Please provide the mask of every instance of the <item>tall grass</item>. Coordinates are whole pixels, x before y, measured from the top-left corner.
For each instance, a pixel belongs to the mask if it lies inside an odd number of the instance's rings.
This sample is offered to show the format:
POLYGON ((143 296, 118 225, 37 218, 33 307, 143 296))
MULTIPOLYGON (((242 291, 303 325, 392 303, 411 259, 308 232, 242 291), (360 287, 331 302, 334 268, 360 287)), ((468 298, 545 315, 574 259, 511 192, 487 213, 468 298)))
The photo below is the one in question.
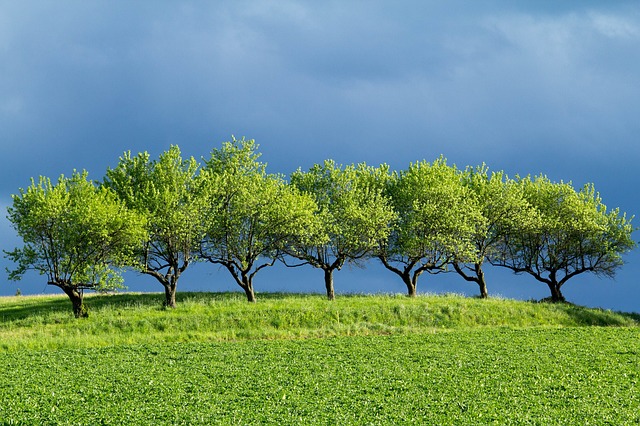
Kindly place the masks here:
POLYGON ((205 342, 256 339, 291 339, 317 337, 430 333, 441 330, 495 327, 525 328, 534 327, 615 326, 637 326, 640 322, 640 316, 566 304, 551 304, 499 299, 484 300, 453 295, 427 295, 411 298, 399 295, 348 295, 329 303, 322 295, 306 294, 262 294, 258 303, 248 304, 241 293, 183 293, 179 295, 177 309, 164 309, 161 305, 162 295, 125 293, 121 294, 87 296, 90 318, 78 320, 73 317, 68 300, 62 296, 25 296, 0 298, 0 350, 11 351, 23 348, 38 349, 54 349, 64 347, 84 348, 126 344, 143 344, 177 342, 205 342))

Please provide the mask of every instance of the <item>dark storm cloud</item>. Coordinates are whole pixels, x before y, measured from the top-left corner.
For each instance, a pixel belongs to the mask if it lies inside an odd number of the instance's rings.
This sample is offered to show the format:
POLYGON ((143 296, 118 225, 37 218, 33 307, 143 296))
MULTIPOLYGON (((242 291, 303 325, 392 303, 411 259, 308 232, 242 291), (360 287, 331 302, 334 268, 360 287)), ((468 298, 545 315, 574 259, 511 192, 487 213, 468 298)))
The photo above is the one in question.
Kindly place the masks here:
MULTIPOLYGON (((43 174, 53 178, 84 167, 97 180, 124 150, 160 152, 177 143, 185 154, 200 158, 233 134, 256 139, 272 171, 286 173, 332 157, 339 162, 390 163, 395 169, 424 158, 430 160, 442 154, 460 166, 485 162, 511 174, 546 173, 554 179, 594 182, 608 204, 634 213, 640 204, 636 166, 640 153, 637 136, 640 132, 640 8, 636 2, 556 1, 507 2, 365 1, 91 2, 0 2, 0 204, 5 207, 19 187, 28 186, 30 177, 43 174)), ((637 254, 625 271, 640 268, 637 254)), ((11 230, 3 224, 2 237, 11 230)))

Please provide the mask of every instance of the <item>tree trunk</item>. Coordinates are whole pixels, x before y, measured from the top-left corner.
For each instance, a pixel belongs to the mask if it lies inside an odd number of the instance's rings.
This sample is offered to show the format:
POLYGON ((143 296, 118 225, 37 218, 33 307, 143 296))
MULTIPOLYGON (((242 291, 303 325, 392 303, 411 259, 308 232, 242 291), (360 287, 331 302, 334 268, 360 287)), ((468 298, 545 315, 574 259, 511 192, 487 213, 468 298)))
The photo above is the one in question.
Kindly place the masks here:
POLYGON ((408 294, 408 297, 416 297, 417 295, 417 284, 411 280, 411 278, 408 274, 402 276, 403 281, 407 287, 408 294))
POLYGON ((479 288, 480 292, 480 296, 483 300, 484 299, 488 298, 488 292, 486 283, 483 270, 482 269, 481 265, 476 264, 475 267, 476 272, 478 280, 477 281, 479 288))
POLYGON ((488 298, 488 292, 484 275, 482 268, 482 263, 474 263, 474 269, 475 275, 468 275, 465 273, 464 266, 461 267, 457 262, 453 262, 452 264, 455 270, 463 279, 467 281, 476 283, 479 287, 480 293, 480 297, 484 299, 488 298))
POLYGON ((72 303, 74 315, 77 318, 88 318, 88 310, 84 304, 83 299, 83 291, 78 289, 74 287, 62 287, 63 291, 67 294, 72 303))
POLYGON ((175 308, 176 306, 176 295, 177 285, 178 284, 175 283, 171 284, 162 284, 164 285, 165 293, 165 300, 163 304, 164 307, 171 308, 175 308))
POLYGON ((244 289, 245 293, 247 297, 248 302, 253 303, 257 302, 256 301, 256 299, 254 291, 252 287, 250 286, 245 288, 244 289))
POLYGON ((548 286, 551 292, 551 300, 554 302, 565 302, 565 299, 560 289, 560 285, 555 282, 551 282, 553 283, 548 283, 548 286))
POLYGON ((488 297, 488 292, 486 284, 483 278, 480 283, 479 281, 480 295, 480 297, 483 299, 487 299, 488 297))
POLYGON ((256 298, 255 293, 253 289, 253 287, 251 283, 246 284, 248 285, 242 286, 242 287, 247 297, 248 302, 252 303, 256 303, 256 298))
POLYGON ((328 300, 335 300, 335 296, 333 280, 333 269, 324 269, 324 277, 326 292, 328 300))

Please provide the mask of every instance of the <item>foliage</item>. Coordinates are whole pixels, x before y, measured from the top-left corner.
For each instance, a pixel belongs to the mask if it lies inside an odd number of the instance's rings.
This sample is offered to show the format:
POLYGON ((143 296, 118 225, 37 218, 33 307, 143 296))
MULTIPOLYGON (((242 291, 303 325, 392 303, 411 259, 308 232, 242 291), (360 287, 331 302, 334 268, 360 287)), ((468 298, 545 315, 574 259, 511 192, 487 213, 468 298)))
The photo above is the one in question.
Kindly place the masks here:
POLYGON ((47 283, 61 288, 71 299, 76 317, 87 316, 86 308, 83 303, 83 291, 87 289, 101 291, 110 290, 122 287, 122 278, 117 268, 130 262, 135 248, 145 237, 144 218, 127 209, 109 189, 96 187, 87 177, 87 173, 74 172, 70 178, 61 176, 56 184, 42 176, 36 185, 34 179, 28 188, 13 196, 13 205, 8 208, 8 218, 24 242, 25 246, 6 253, 8 258, 17 264, 17 268, 10 272, 10 279, 18 280, 29 269, 47 276, 47 283))
POLYGON ((121 156, 118 166, 114 169, 109 169, 104 180, 104 186, 113 189, 128 207, 144 214, 147 218, 149 237, 139 251, 137 260, 133 265, 143 273, 152 276, 162 284, 165 290, 165 306, 175 307, 175 295, 179 278, 193 260, 193 256, 202 234, 200 217, 202 209, 198 196, 197 181, 198 164, 194 158, 183 159, 180 150, 177 146, 171 146, 169 150, 161 154, 157 160, 151 160, 147 151, 132 157, 130 151, 121 156))
POLYGON ((473 197, 477 209, 481 216, 475 223, 475 229, 471 238, 476 253, 469 257, 466 262, 455 259, 452 264, 457 273, 462 276, 465 280, 477 283, 480 290, 480 296, 484 298, 488 297, 488 293, 483 268, 484 260, 499 257, 500 248, 509 235, 524 230, 533 226, 537 223, 538 215, 535 209, 528 203, 523 194, 522 187, 505 175, 502 171, 489 173, 488 166, 484 165, 473 168, 468 167, 462 175, 463 185, 470 190, 469 194, 473 197))
POLYGON ((363 164, 341 167, 331 160, 326 160, 322 165, 316 164, 306 172, 299 170, 291 175, 291 185, 304 193, 311 194, 318 206, 316 213, 318 224, 313 235, 300 240, 292 240, 287 247, 288 254, 324 271, 327 295, 330 300, 334 300, 333 271, 341 269, 345 262, 354 263, 367 256, 375 250, 380 242, 388 237, 389 229, 388 225, 394 217, 394 213, 387 198, 383 195, 383 187, 377 182, 384 176, 388 175, 388 167, 373 168, 363 164))
POLYGON ((472 238, 477 227, 482 218, 467 187, 462 184, 460 173, 454 166, 447 166, 445 158, 441 157, 430 164, 424 161, 411 164, 408 169, 395 174, 389 182, 387 189, 397 216, 388 241, 383 242, 379 255, 380 259, 386 268, 400 276, 407 287, 409 296, 415 296, 419 276, 424 272, 437 273, 444 271, 453 260, 463 262, 477 258, 472 238))
POLYGON ((563 301, 561 287, 570 279, 580 274, 588 272, 604 276, 613 277, 617 269, 623 265, 622 255, 636 247, 636 242, 630 237, 634 229, 625 214, 616 209, 608 211, 593 185, 585 185, 580 191, 576 191, 570 183, 554 183, 543 175, 532 178, 520 178, 517 183, 522 186, 524 197, 537 211, 540 219, 535 226, 518 226, 510 234, 503 244, 501 256, 493 260, 494 264, 506 267, 517 273, 527 273, 550 287, 552 300, 563 301))
POLYGON ((69 424, 134 423, 177 424, 468 424, 632 424, 640 421, 638 392, 639 330, 635 328, 497 329, 387 336, 370 336, 274 341, 266 340, 214 343, 166 343, 151 345, 129 345, 87 349, 60 349, 52 356, 47 352, 28 350, 0 354, 0 362, 10 374, 0 375, 0 418, 7 423, 69 424))
POLYGON ((201 241, 199 254, 213 264, 220 264, 228 270, 238 285, 245 291, 249 302, 255 301, 253 282, 255 275, 264 268, 273 265, 287 242, 292 239, 302 239, 314 225, 313 211, 317 208, 311 197, 300 193, 285 183, 281 176, 266 174, 266 164, 259 162, 258 147, 253 140, 235 140, 225 142, 221 149, 214 149, 201 172, 204 198, 207 208, 203 218, 204 236, 201 241))
POLYGON ((258 272, 280 260, 293 267, 308 264, 323 270, 328 299, 334 299, 333 273, 347 264, 361 266, 372 257, 378 257, 384 266, 403 280, 410 296, 416 296, 418 278, 425 272, 435 274, 453 269, 464 279, 478 284, 481 297, 489 296, 483 270, 485 262, 530 275, 549 286, 553 301, 564 301, 561 288, 569 279, 586 272, 612 277, 623 264, 623 255, 636 247, 631 222, 619 209, 607 210, 591 183, 577 192, 569 183, 554 183, 544 176, 510 179, 502 172, 490 172, 485 165, 460 171, 441 157, 431 163, 420 161, 399 172, 391 172, 386 164, 376 168, 360 164, 343 167, 330 160, 293 173, 289 185, 281 175, 268 174, 253 140, 232 140, 213 150, 203 169, 193 158, 183 159, 177 145, 152 160, 146 151, 134 157, 126 151, 115 169, 109 169, 99 189, 78 172, 70 179, 61 178, 56 186, 44 178, 14 198, 14 206, 9 208, 9 218, 26 245, 5 254, 18 265, 9 277, 16 280, 30 268, 48 276, 48 283, 61 287, 73 302, 75 315, 84 316, 83 291, 111 289, 123 285, 118 267, 132 267, 157 279, 165 289, 165 306, 175 307, 178 279, 196 259, 224 266, 251 302, 256 300, 252 281, 258 272), (288 264, 292 256, 298 264, 288 264), (33 207, 37 214, 26 211, 33 207))

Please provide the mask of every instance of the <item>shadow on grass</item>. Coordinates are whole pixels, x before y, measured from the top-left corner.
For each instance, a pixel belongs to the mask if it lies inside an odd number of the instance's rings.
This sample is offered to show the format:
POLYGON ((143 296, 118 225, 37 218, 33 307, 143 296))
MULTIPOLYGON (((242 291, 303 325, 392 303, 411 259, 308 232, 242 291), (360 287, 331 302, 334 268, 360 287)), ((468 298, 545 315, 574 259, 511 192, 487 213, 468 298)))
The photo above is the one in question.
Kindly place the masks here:
POLYGON ((635 323, 635 325, 640 325, 640 314, 636 313, 618 312, 607 310, 581 307, 583 306, 570 305, 566 312, 581 325, 592 326, 622 326, 629 325, 628 322, 635 323))
MULTIPOLYGON (((55 296, 31 297, 16 297, 11 301, 0 304, 0 324, 32 317, 42 317, 50 315, 73 318, 71 302, 65 295, 55 296)), ((573 319, 578 326, 621 326, 640 325, 640 313, 617 312, 580 306, 569 303, 552 303, 544 301, 529 301, 535 303, 555 305, 573 319)), ((119 309, 153 307, 163 310, 164 293, 126 293, 101 294, 88 293, 85 298, 85 303, 89 310, 90 315, 99 315, 99 311, 105 309, 119 309)), ((241 302, 247 300, 243 292, 178 292, 176 296, 178 307, 183 303, 241 302)), ((283 300, 293 298, 304 298, 325 299, 324 295, 320 293, 290 293, 274 292, 274 293, 258 293, 258 302, 269 300, 283 300)), ((342 294, 340 298, 356 297, 361 295, 342 294)))
POLYGON ((14 303, 2 303, 0 310, 0 323, 13 321, 35 316, 41 316, 49 314, 54 314, 67 311, 72 316, 72 305, 68 298, 64 297, 55 297, 48 296, 40 298, 33 298, 29 297, 28 301, 23 302, 23 297, 16 297, 14 303))
POLYGON ((591 308, 573 304, 569 302, 552 302, 544 300, 532 303, 548 304, 557 306, 569 315, 578 325, 585 326, 617 326, 640 325, 640 314, 608 310, 597 308, 591 308))
MULTIPOLYGON (((7 322, 24 319, 30 317, 58 314, 73 316, 71 302, 64 294, 56 295, 15 297, 13 302, 0 304, 0 322, 7 322)), ((165 309, 163 305, 164 299, 164 293, 146 293, 125 292, 121 293, 86 293, 84 301, 91 315, 102 309, 122 309, 140 307, 155 307, 159 309, 165 309)), ((175 295, 177 305, 188 302, 203 303, 234 301, 247 301, 244 292, 179 292, 175 295)), ((299 298, 318 297, 318 294, 294 293, 285 293, 275 292, 273 293, 262 293, 258 294, 258 300, 281 300, 294 297, 299 298)))

